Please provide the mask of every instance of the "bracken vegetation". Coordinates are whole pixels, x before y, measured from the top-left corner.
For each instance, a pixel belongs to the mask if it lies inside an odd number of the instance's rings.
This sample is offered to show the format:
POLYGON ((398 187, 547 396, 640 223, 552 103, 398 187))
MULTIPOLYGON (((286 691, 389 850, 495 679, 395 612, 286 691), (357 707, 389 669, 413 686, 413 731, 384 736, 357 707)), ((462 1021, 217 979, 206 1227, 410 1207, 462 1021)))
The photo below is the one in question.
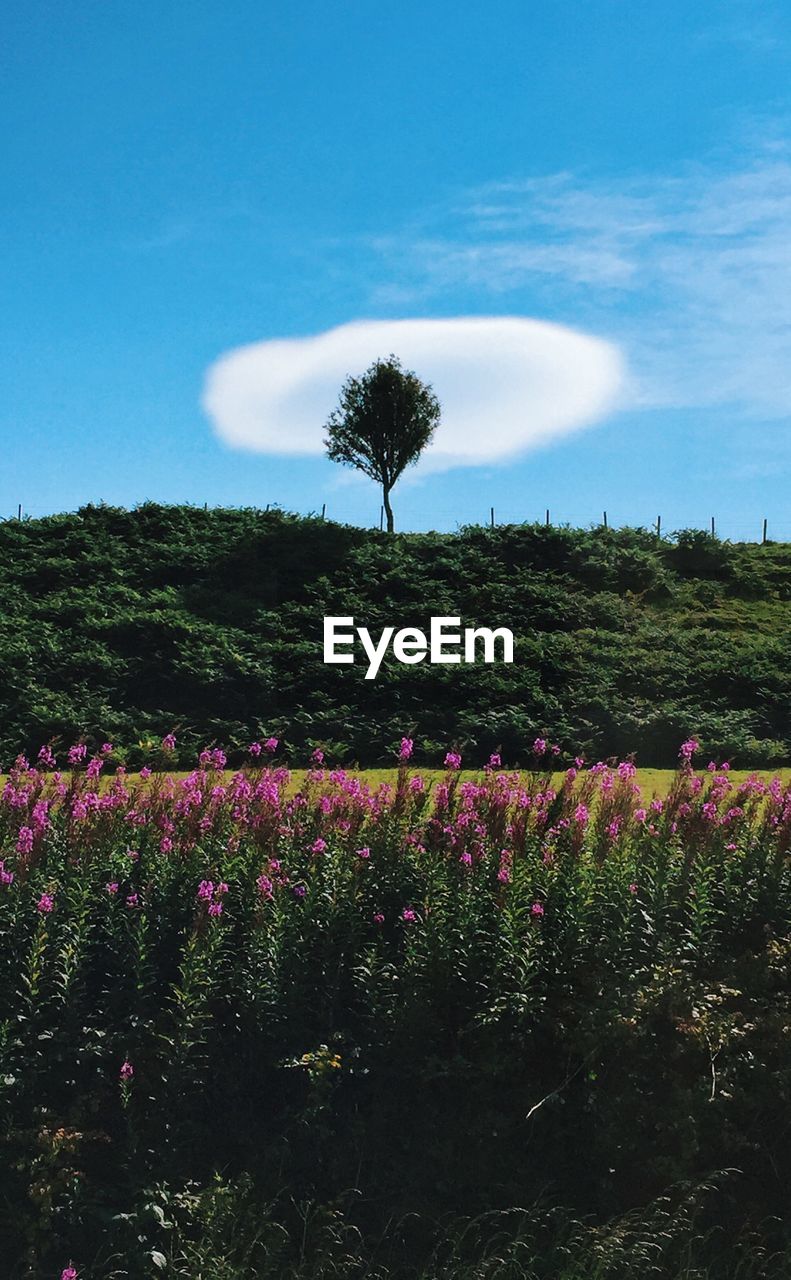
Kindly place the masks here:
POLYGON ((0 1097, 0 1248, 4 1277, 94 1280, 157 1275, 227 1280, 267 1277, 467 1278, 740 1280, 788 1275, 791 1089, 791 788, 754 778, 734 786, 727 765, 694 771, 695 741, 684 742, 674 784, 665 799, 640 795, 633 764, 574 764, 553 787, 548 742, 531 743, 529 769, 507 772, 495 754, 475 781, 461 780, 459 751, 447 752, 444 777, 430 788, 413 765, 411 739, 401 741, 397 782, 373 791, 354 772, 328 768, 319 750, 300 792, 276 760, 277 742, 252 743, 245 766, 230 774, 223 751, 207 748, 186 779, 167 773, 179 745, 169 734, 140 778, 128 777, 108 742, 92 757, 78 744, 59 770, 50 746, 32 764, 18 757, 0 798, 0 1097))
POLYGON ((694 731, 708 751, 750 768, 785 764, 791 756, 788 708, 791 703, 791 546, 731 545, 692 531, 661 542, 646 530, 578 530, 531 525, 465 529, 455 535, 388 535, 274 512, 145 505, 132 512, 101 506, 44 519, 0 524, 0 757, 47 741, 110 733, 132 768, 144 761, 147 743, 178 725, 180 762, 186 766, 205 741, 223 742, 231 753, 266 730, 280 733, 295 763, 321 744, 339 761, 371 765, 386 759, 402 731, 413 732, 425 762, 440 762, 446 742, 457 742, 477 764, 498 748, 509 765, 526 760, 532 738, 551 728, 564 750, 599 758, 638 751, 642 765, 672 765, 678 740, 694 731), (323 615, 351 615, 375 634, 386 625, 426 627, 431 614, 461 615, 465 625, 509 626, 518 638, 514 665, 406 666, 390 660, 376 681, 365 681, 363 664, 342 668, 321 663, 323 615))

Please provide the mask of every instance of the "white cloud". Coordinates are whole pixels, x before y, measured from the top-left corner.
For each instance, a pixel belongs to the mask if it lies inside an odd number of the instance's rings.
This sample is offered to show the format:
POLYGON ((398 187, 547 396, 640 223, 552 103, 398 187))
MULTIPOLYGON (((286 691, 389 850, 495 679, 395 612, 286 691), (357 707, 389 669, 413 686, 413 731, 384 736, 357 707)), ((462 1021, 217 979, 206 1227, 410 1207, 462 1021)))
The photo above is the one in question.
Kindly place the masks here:
POLYGON ((396 354, 404 365, 432 384, 442 406, 442 420, 422 465, 433 470, 502 461, 597 422, 617 407, 625 382, 624 362, 615 344, 566 327, 538 320, 511 316, 352 322, 312 337, 258 342, 226 353, 208 370, 202 403, 220 439, 230 446, 265 453, 303 455, 323 453, 323 425, 336 404, 341 385, 349 374, 359 376, 376 358, 396 354))

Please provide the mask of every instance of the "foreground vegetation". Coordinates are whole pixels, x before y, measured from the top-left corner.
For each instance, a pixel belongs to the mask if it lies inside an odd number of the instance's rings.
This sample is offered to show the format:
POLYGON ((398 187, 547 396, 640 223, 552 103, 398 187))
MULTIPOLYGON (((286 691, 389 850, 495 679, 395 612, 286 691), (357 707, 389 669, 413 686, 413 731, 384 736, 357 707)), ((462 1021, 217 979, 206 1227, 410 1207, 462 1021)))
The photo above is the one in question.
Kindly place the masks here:
POLYGON ((9 1277, 262 1277, 627 1277, 780 1277, 788 1273, 791 1088, 791 788, 778 781, 733 780, 727 766, 694 773, 695 742, 685 742, 673 786, 663 799, 639 793, 633 764, 571 766, 555 786, 548 742, 531 744, 531 769, 516 775, 494 757, 477 781, 461 779, 459 753, 447 753, 443 780, 429 789, 404 738, 395 782, 373 790, 355 773, 328 769, 319 751, 299 790, 272 759, 277 743, 252 744, 245 767, 228 777, 224 752, 208 749, 186 778, 167 775, 179 745, 168 735, 150 773, 130 781, 107 745, 92 758, 75 746, 61 774, 49 747, 33 766, 19 758, 0 799, 0 952, 5 980, 0 991, 0 1256, 9 1277))
POLYGON ((551 727, 568 758, 578 750, 593 759, 638 751, 642 765, 673 766, 677 741, 694 731, 708 753, 729 757, 737 767, 771 767, 791 762, 788 710, 791 700, 791 545, 728 545, 702 533, 685 533, 665 542, 642 530, 576 530, 532 525, 466 529, 455 535, 388 535, 280 513, 146 505, 134 511, 89 506, 74 514, 0 524, 0 763, 6 764, 23 743, 32 752, 40 742, 109 732, 132 768, 143 764, 149 740, 179 726, 180 763, 186 768, 204 741, 221 741, 232 752, 266 731, 282 738, 294 763, 305 763, 316 744, 340 760, 368 765, 384 762, 404 731, 413 732, 425 763, 440 764, 447 741, 462 745, 471 764, 480 764, 497 748, 509 764, 525 762, 532 738, 551 727), (352 615, 375 634, 386 625, 426 625, 430 613, 460 615, 467 625, 511 626, 517 639, 514 665, 408 666, 390 662, 375 681, 364 681, 362 666, 326 666, 320 659, 324 615, 352 615))

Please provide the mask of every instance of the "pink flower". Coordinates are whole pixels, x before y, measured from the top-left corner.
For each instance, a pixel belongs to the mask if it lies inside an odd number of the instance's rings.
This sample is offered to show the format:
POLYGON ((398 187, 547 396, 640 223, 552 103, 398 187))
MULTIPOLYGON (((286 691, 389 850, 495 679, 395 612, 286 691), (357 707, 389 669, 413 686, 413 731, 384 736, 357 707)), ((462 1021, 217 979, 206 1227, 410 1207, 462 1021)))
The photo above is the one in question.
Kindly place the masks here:
POLYGON ((143 780, 147 780, 151 775, 151 769, 147 766, 143 766, 140 771, 139 777, 143 780))
POLYGON ((586 805, 582 804, 578 804, 574 813, 574 821, 580 825, 583 826, 587 824, 589 817, 589 811, 586 805))
POLYGON ((197 892, 197 899, 202 900, 211 901, 214 895, 214 883, 207 880, 202 880, 199 885, 197 892))
POLYGON ((38 754, 38 759, 41 764, 48 767, 54 767, 56 763, 56 759, 52 751, 50 746, 42 746, 38 754))
POLYGON ((42 893, 36 905, 36 910, 42 915, 51 913, 54 906, 54 900, 53 896, 47 893, 42 893))
POLYGON ((119 1076, 122 1081, 127 1082, 133 1078, 134 1074, 134 1069, 132 1064, 127 1060, 125 1060, 120 1069, 119 1076))
POLYGON ((87 805, 82 801, 75 798, 72 807, 72 815, 75 820, 78 821, 84 820, 87 816, 87 805))
POLYGON ((161 744, 162 750, 169 753, 174 751, 176 746, 176 737, 174 733, 169 733, 162 739, 161 744))
POLYGON ((84 759, 87 754, 87 747, 83 744, 76 744, 69 748, 68 755, 68 761, 70 765, 74 766, 84 759))
POLYGON ((78 1274, 75 1268, 70 1265, 62 1270, 61 1276, 61 1280, 78 1280, 78 1274))
POLYGON ((361 859, 366 860, 370 859, 370 848, 364 847, 357 850, 357 856, 361 859))
POLYGON ((110 882, 105 885, 106 891, 109 895, 114 895, 118 893, 119 887, 118 882, 110 882))
POLYGON ((33 850, 34 837, 34 833, 30 827, 26 826, 22 826, 19 831, 16 846, 16 851, 23 855, 28 854, 33 850))
POLYGON ((270 754, 274 754, 277 750, 280 741, 275 737, 271 737, 266 739, 263 745, 265 750, 270 754))
POLYGON ((405 908, 402 912, 401 917, 404 922, 408 923, 412 923, 416 922, 418 918, 416 912, 410 908, 405 908))
POLYGON ((453 770, 458 770, 461 765, 462 758, 460 754, 456 752, 447 752, 444 762, 446 767, 453 770))
POLYGON ((490 755, 489 762, 489 767, 493 769, 500 768, 502 763, 500 754, 495 752, 490 755))
POLYGON ((318 837, 311 846, 311 852, 314 854, 320 854, 326 851, 327 847, 327 843, 323 838, 318 837))
POLYGON ((413 739, 404 736, 401 741, 399 753, 399 760, 404 762, 409 760, 413 752, 413 739))
POLYGON ((378 925, 383 924, 385 919, 384 914, 380 912, 376 912, 373 916, 373 921, 378 925))
POLYGON ((638 890, 637 884, 633 882, 629 884, 628 888, 630 893, 634 895, 638 890))
POLYGON ((211 917, 219 917, 223 911, 223 906, 222 902, 214 901, 209 903, 208 908, 208 915, 211 917))
POLYGON ((249 745, 249 753, 252 757, 257 758, 261 755, 262 747, 260 743, 256 741, 249 745))
POLYGON ((256 881, 257 887, 262 896, 267 899, 273 898, 273 882, 266 874, 261 874, 256 881))
POLYGON ((647 816, 647 811, 643 808, 637 808, 634 812, 634 816, 635 820, 639 823, 645 823, 647 816))
POLYGON ((126 906, 131 909, 139 908, 140 904, 139 893, 133 892, 126 897, 126 906))
POLYGON ((424 789, 424 780, 419 774, 414 776, 409 779, 409 790, 415 793, 421 793, 424 789))
POLYGON ((544 907, 541 903, 536 901, 531 906, 531 915, 536 918, 544 917, 543 916, 545 912, 544 907))
POLYGON ((699 747, 698 741, 693 738, 691 738, 683 742, 679 750, 679 757, 688 764, 692 757, 699 747))
POLYGON ((545 754, 547 749, 547 743, 545 739, 538 737, 534 742, 532 748, 533 753, 538 756, 541 756, 545 754))
POLYGON ((323 764, 325 757, 324 753, 321 749, 317 748, 312 752, 311 758, 314 764, 319 766, 323 764))

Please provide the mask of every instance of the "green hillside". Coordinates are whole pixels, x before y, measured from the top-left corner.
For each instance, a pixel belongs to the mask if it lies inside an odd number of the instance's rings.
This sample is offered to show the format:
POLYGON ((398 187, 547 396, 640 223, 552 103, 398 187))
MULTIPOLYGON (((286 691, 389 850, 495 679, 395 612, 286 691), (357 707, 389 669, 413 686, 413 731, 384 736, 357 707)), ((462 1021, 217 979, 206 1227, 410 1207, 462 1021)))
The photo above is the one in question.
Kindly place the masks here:
POLYGON ((140 742, 176 729, 183 763, 207 740, 240 748, 263 733, 278 735, 295 762, 320 743, 337 759, 372 765, 387 759, 403 733, 415 736, 417 757, 433 763, 449 743, 458 743, 471 765, 499 746, 507 763, 526 759, 535 734, 548 733, 568 753, 595 757, 636 752, 642 765, 672 765, 682 736, 694 731, 708 753, 726 755, 740 766, 770 766, 791 760, 791 545, 728 544, 689 530, 666 542, 643 530, 581 530, 533 525, 467 528, 455 534, 396 535, 272 512, 146 504, 133 511, 94 505, 71 514, 0 524, 0 763, 49 739, 111 738, 135 766, 147 752, 140 742), (364 665, 328 666, 322 662, 323 615, 351 615, 375 635, 386 625, 427 627, 431 614, 461 615, 463 625, 510 626, 517 639, 514 665, 406 666, 389 659, 375 681, 364 681, 364 665))

